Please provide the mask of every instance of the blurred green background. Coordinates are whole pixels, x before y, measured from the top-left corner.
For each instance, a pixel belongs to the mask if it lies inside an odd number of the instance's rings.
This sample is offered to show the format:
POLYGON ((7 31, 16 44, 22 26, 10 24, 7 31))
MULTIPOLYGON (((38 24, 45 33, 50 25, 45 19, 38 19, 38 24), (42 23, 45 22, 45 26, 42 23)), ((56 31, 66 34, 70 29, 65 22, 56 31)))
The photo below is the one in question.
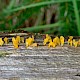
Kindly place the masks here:
POLYGON ((23 30, 27 32, 42 33, 46 33, 56 35, 61 35, 66 36, 71 35, 76 36, 80 36, 80 7, 79 3, 80 5, 80 0, 0 0, 0 32, 9 32, 13 31, 18 32, 19 30, 23 30))

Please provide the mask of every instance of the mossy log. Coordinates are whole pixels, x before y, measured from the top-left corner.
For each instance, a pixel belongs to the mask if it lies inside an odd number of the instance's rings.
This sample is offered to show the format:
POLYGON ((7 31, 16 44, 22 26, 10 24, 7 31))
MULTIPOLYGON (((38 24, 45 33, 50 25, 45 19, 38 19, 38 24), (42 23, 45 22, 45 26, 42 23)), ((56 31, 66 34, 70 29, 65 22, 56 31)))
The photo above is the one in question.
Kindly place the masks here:
MULTIPOLYGON (((70 47, 69 45, 65 44, 63 47, 59 46, 55 48, 49 48, 46 46, 41 45, 37 47, 28 47, 26 50, 25 44, 20 45, 20 48, 18 49, 14 49, 13 45, 10 43, 7 45, 0 46, 0 55, 5 54, 1 57, 0 58, 0 80, 80 80, 80 47, 74 48, 76 47, 70 47)), ((39 38, 36 39, 37 42, 42 43, 39 41, 43 41, 43 39, 39 37, 39 38)), ((25 35, 25 37, 27 36, 29 35, 25 35)))

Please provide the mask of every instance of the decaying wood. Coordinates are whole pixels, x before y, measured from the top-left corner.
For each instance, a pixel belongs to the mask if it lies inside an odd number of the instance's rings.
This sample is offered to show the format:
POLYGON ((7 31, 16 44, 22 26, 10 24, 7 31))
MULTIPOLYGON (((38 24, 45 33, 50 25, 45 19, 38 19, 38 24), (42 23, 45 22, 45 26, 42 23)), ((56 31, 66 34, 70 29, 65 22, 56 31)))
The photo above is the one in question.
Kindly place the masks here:
POLYGON ((25 44, 23 44, 18 48, 20 49, 14 49, 12 45, 13 44, 7 44, 9 45, 0 46, 0 54, 9 54, 3 57, 0 57, 0 79, 2 80, 6 79, 4 80, 80 80, 80 47, 74 48, 75 47, 71 47, 66 44, 65 43, 64 47, 59 46, 55 48, 49 48, 46 46, 32 47, 28 47, 26 50, 25 44))

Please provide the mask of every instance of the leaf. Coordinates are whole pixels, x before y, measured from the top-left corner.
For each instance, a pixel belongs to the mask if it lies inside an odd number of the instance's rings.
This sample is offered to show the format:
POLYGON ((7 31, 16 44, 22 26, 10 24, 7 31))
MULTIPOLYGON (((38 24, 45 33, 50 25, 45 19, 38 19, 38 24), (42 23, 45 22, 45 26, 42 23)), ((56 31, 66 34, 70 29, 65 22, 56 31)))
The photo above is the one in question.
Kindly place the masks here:
POLYGON ((53 28, 60 25, 64 25, 60 22, 56 22, 58 23, 50 24, 46 25, 36 26, 29 28, 23 28, 19 29, 22 30, 32 32, 38 30, 44 30, 48 28, 49 30, 49 28, 53 28))

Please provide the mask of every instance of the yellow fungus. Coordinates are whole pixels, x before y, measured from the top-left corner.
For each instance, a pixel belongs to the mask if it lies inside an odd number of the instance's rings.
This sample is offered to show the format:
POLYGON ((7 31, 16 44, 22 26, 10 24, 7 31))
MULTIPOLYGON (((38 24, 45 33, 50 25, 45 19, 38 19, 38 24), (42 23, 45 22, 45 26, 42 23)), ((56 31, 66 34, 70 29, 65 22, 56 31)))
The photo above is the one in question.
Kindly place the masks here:
POLYGON ((45 45, 49 42, 51 41, 49 40, 52 40, 50 36, 47 34, 46 33, 46 37, 43 42, 43 45, 45 45))
POLYGON ((16 36, 16 40, 20 43, 20 36, 16 36))
POLYGON ((60 41, 59 37, 55 37, 53 40, 53 42, 57 45, 55 46, 60 45, 60 41))
POLYGON ((50 44, 49 42, 48 47, 56 47, 56 44, 54 42, 50 41, 50 44))
POLYGON ((12 41, 14 48, 19 48, 19 41, 13 37, 12 40, 12 41))
POLYGON ((34 41, 34 36, 31 37, 33 38, 29 37, 27 40, 26 38, 26 47, 30 46, 34 41))
POLYGON ((68 45, 72 46, 73 42, 72 39, 73 41, 73 36, 69 36, 68 43, 68 45))
POLYGON ((46 33, 46 38, 51 39, 51 37, 47 34, 46 33))
POLYGON ((13 38, 12 36, 12 43, 15 39, 14 36, 13 38))
POLYGON ((32 39, 34 42, 34 36, 32 34, 32 39))
POLYGON ((71 40, 69 38, 68 41, 68 45, 69 45, 71 40))
POLYGON ((73 43, 72 39, 68 39, 68 45, 72 46, 72 42, 73 43))
POLYGON ((57 45, 60 45, 60 40, 58 36, 57 39, 57 45))
POLYGON ((49 37, 48 33, 47 35, 46 33, 46 37, 49 37))
POLYGON ((6 36, 4 39, 5 44, 8 44, 8 38, 6 36))
POLYGON ((73 40, 73 44, 75 48, 76 47, 78 46, 78 40, 77 42, 74 38, 73 40))
POLYGON ((33 47, 37 47, 39 45, 36 43, 34 43, 29 46, 33 47))
POLYGON ((73 38, 73 36, 69 36, 69 39, 72 40, 73 38))
POLYGON ((0 45, 1 47, 4 43, 5 42, 1 39, 3 38, 0 38, 0 45))
POLYGON ((64 37, 62 36, 60 36, 60 43, 62 47, 64 44, 64 37))
POLYGON ((70 45, 71 47, 73 43, 73 42, 71 39, 69 43, 70 45))
POLYGON ((46 45, 49 41, 48 37, 47 39, 46 37, 43 42, 43 45, 46 45))

